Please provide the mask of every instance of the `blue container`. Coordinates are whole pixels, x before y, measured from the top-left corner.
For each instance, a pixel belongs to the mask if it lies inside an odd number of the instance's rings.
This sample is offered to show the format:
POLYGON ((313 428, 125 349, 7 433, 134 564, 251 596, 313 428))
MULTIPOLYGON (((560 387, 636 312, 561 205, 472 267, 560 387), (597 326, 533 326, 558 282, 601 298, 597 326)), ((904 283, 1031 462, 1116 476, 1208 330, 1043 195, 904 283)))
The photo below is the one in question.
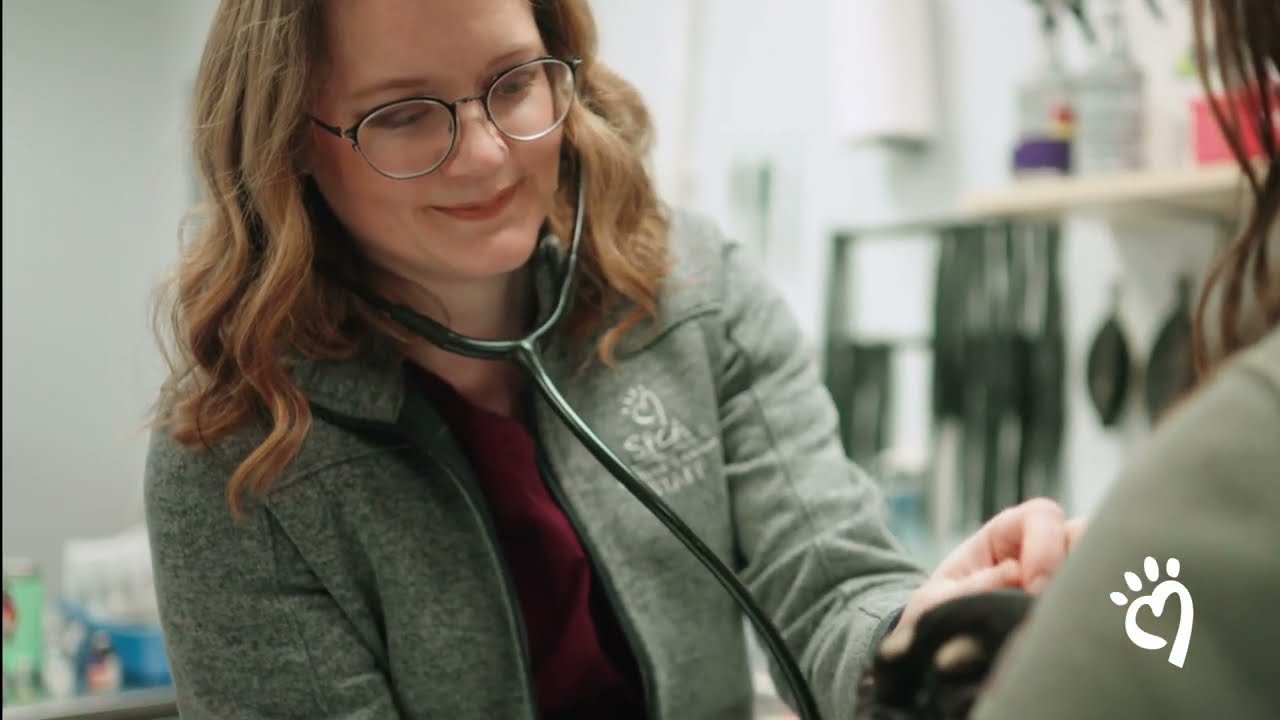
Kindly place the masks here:
POLYGON ((81 608, 64 603, 63 610, 68 621, 81 624, 85 631, 75 662, 79 684, 83 684, 84 673, 90 657, 92 638, 99 632, 105 633, 110 639, 112 647, 120 662, 123 684, 124 689, 158 687, 172 685, 172 679, 161 630, 157 625, 130 623, 115 623, 92 618, 81 608))
POLYGON ((143 625, 119 625, 105 624, 100 627, 106 631, 120 660, 124 686, 130 688, 166 686, 172 683, 169 665, 162 635, 158 627, 143 625))

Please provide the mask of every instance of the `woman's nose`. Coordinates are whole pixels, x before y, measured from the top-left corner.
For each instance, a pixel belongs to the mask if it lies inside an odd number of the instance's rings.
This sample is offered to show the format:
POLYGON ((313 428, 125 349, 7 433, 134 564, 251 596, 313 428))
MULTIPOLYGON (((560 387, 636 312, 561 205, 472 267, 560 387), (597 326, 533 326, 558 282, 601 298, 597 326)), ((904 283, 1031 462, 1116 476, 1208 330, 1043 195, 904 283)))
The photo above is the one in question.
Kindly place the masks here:
POLYGON ((503 163, 507 152, 505 138, 489 119, 481 99, 472 99, 459 104, 457 108, 457 136, 453 153, 441 169, 447 175, 460 176, 488 174, 503 163))

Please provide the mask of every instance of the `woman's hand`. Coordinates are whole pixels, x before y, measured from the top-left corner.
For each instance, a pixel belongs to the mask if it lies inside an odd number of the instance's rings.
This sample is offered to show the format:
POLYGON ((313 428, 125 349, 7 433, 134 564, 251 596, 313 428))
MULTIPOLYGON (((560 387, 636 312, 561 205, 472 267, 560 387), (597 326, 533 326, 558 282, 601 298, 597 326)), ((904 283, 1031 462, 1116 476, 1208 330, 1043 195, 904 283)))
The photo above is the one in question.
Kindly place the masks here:
POLYGON ((1068 520, 1062 508, 1050 499, 1036 498, 1000 512, 947 556, 930 577, 909 600, 894 634, 912 627, 921 614, 940 603, 961 595, 1004 588, 1020 588, 1032 594, 1040 593, 1085 528, 1083 518, 1068 520))

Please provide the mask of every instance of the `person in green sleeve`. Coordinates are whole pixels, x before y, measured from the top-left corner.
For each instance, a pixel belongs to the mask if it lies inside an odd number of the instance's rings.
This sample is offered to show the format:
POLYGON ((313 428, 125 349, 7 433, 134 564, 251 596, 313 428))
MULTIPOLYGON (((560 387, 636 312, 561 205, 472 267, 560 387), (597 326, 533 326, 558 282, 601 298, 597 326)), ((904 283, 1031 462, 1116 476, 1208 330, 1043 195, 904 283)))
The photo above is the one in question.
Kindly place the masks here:
MULTIPOLYGON (((1024 626, 1013 635, 972 715, 979 720, 1122 718, 1257 720, 1280 718, 1280 329, 1280 247, 1276 220, 1280 210, 1279 95, 1276 82, 1280 61, 1280 4, 1274 0, 1198 0, 1193 4, 1200 66, 1213 47, 1223 85, 1260 98, 1261 109, 1235 116, 1221 107, 1219 118, 1253 190, 1253 208, 1239 236, 1216 262, 1195 317, 1203 379, 1200 388, 1160 423, 1152 438, 1105 499, 1086 533, 1037 603, 1024 626), (1261 162, 1246 157, 1245 148, 1256 143, 1262 148, 1261 162)), ((1201 70, 1207 87, 1210 71, 1201 70)))

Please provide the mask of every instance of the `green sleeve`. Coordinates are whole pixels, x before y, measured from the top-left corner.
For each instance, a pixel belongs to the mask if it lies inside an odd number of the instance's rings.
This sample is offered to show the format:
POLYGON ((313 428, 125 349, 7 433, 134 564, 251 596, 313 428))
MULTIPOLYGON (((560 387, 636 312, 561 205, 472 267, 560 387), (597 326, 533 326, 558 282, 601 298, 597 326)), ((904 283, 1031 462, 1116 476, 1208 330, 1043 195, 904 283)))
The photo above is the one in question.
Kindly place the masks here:
POLYGON ((983 720, 1078 718, 1280 718, 1280 333, 1276 333, 1168 418, 1112 491, 1002 659, 973 717, 983 720), (1125 625, 1131 607, 1169 577, 1168 560, 1177 558, 1177 577, 1190 597, 1189 638, 1180 668, 1174 646, 1183 609, 1178 593, 1170 594, 1160 617, 1143 601, 1134 612, 1135 628, 1167 640, 1163 648, 1143 650, 1130 640, 1125 625), (1138 592, 1127 587, 1126 571, 1142 582, 1138 592), (1149 580, 1143 566, 1153 564, 1160 574, 1156 582, 1149 580), (1122 593, 1127 604, 1117 605, 1111 594, 1122 593))

